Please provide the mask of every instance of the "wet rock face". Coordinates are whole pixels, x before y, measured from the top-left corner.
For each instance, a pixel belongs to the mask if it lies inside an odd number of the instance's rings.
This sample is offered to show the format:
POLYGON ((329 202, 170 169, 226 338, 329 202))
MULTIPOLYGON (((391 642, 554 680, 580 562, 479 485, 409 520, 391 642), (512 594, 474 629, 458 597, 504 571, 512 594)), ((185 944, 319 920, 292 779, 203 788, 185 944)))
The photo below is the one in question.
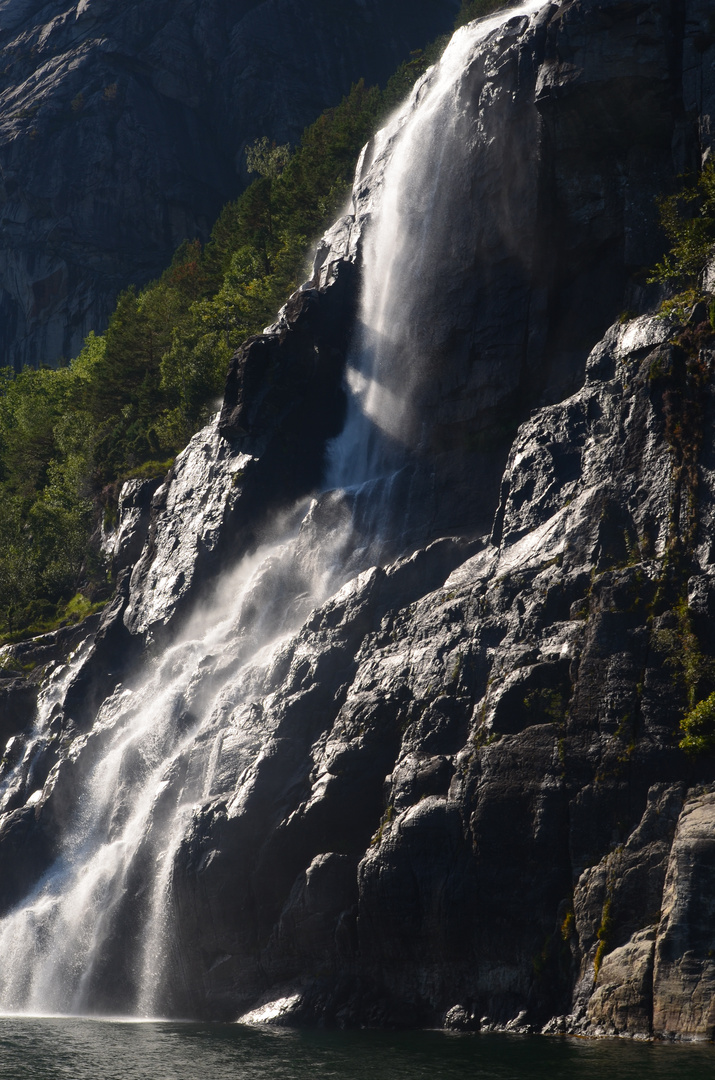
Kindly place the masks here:
MULTIPOLYGON (((462 287, 449 290, 435 333, 446 341, 452 316, 461 329, 444 353, 430 408, 433 475, 414 463, 411 485, 417 551, 386 565, 364 568, 285 637, 268 667, 254 670, 247 699, 227 683, 224 703, 207 726, 222 724, 209 795, 195 805, 175 851, 168 916, 174 929, 164 1008, 171 1015, 350 1024, 434 1025, 686 1038, 714 1037, 713 909, 715 770, 712 756, 689 758, 679 748, 679 720, 710 689, 715 626, 715 334, 645 315, 611 325, 584 361, 581 388, 568 395, 591 318, 604 318, 616 294, 597 288, 607 270, 623 285, 637 238, 642 253, 653 240, 629 140, 653 153, 667 178, 676 167, 671 147, 700 152, 709 137, 709 40, 690 48, 704 9, 695 1, 665 19, 661 5, 606 2, 551 6, 530 25, 512 22, 473 64, 462 91, 474 101, 502 91, 511 132, 531 132, 525 160, 556 170, 555 197, 541 211, 546 179, 528 213, 512 208, 528 254, 540 229, 553 226, 553 271, 539 306, 535 283, 505 270, 503 238, 494 237, 494 282, 512 281, 511 307, 489 315, 469 306, 488 277, 481 247, 462 287), (489 342, 490 364, 465 366, 461 332, 489 342), (509 439, 489 426, 509 402, 523 422, 509 439), (621 182, 595 161, 590 134, 603 154, 610 130, 621 182), (577 326, 575 297, 593 289, 591 309, 577 326), (523 418, 534 385, 551 402, 523 418), (488 461, 493 490, 475 468, 488 461), (459 442, 466 430, 482 448, 459 442)), ((374 146, 360 165, 353 212, 340 220, 319 248, 315 276, 266 333, 246 343, 234 359, 221 417, 194 438, 157 491, 126 489, 116 557, 129 564, 136 536, 147 535, 139 560, 127 566, 66 691, 57 727, 75 751, 50 740, 0 820, 0 842, 21 862, 23 887, 31 885, 52 854, 56 825, 103 730, 89 731, 92 707, 127 677, 127 662, 173 633, 215 572, 259 542, 261 522, 315 483, 326 441, 340 421, 339 381, 349 337, 364 228, 382 174, 374 146)), ((350 509, 348 496, 325 492, 305 516, 298 538, 305 554, 350 509)), ((260 583, 248 599, 249 627, 283 614, 260 583)), ((166 791, 202 760, 197 740, 167 777, 166 791)), ((497 199, 497 181, 486 170, 486 200, 497 199)), ((224 659, 211 655, 205 665, 218 671, 224 659)))
POLYGON ((276 476, 275 501, 319 485, 323 472, 323 449, 328 439, 340 433, 344 420, 344 395, 341 385, 345 359, 355 315, 356 271, 350 262, 342 266, 339 284, 335 281, 329 293, 315 289, 304 289, 294 294, 282 310, 279 323, 268 333, 249 339, 234 356, 228 373, 223 404, 218 424, 219 433, 243 452, 264 458, 271 455, 278 431, 282 444, 282 477, 276 476), (292 464, 286 449, 291 444, 297 449, 300 440, 299 459, 292 464))
POLYGON ((159 479, 144 480, 132 480, 125 483, 122 487, 118 504, 118 526, 105 544, 109 549, 112 571, 115 576, 127 568, 133 566, 140 556, 147 538, 152 500, 160 483, 159 479))
MULTIPOLYGON (((688 702, 670 632, 678 596, 689 590, 695 608, 715 587, 710 548, 713 398, 710 384, 702 386, 702 446, 697 530, 674 510, 680 503, 676 449, 668 442, 667 386, 660 378, 663 344, 679 330, 655 318, 614 326, 590 356, 586 386, 567 401, 540 411, 518 432, 505 473, 495 535, 467 558, 436 545, 420 556, 438 577, 408 575, 408 562, 364 575, 311 617, 277 668, 284 673, 271 687, 275 729, 253 771, 233 777, 230 748, 224 760, 226 796, 203 809, 176 862, 175 915, 183 961, 194 973, 176 1010, 228 1016, 252 1008, 260 1019, 466 1026, 694 1038, 712 1038, 712 759, 690 760, 678 749, 678 723, 688 702), (666 554, 689 536, 686 577, 669 581, 666 554), (307 676, 304 657, 330 660, 307 676), (207 972, 201 956, 221 956, 221 964, 207 972)), ((715 364, 715 349, 703 348, 699 361, 715 364)), ((706 629, 700 647, 713 649, 706 629)))
POLYGON ((3 365, 53 364, 77 354, 89 330, 103 331, 119 291, 131 282, 142 284, 163 270, 182 239, 206 236, 223 203, 236 196, 246 181, 244 148, 258 136, 295 143, 303 128, 326 107, 336 104, 361 76, 369 83, 384 81, 404 57, 452 25, 458 0, 421 0, 417 3, 350 0, 339 9, 289 0, 257 0, 168 3, 164 0, 117 5, 98 0, 82 0, 68 5, 2 0, 0 17, 0 356, 3 365))
POLYGON ((663 907, 655 954, 653 1027, 667 1037, 713 1037, 715 1033, 715 961, 712 948, 712 937, 715 920, 715 793, 707 790, 693 793, 683 806, 670 854, 663 898, 663 907))

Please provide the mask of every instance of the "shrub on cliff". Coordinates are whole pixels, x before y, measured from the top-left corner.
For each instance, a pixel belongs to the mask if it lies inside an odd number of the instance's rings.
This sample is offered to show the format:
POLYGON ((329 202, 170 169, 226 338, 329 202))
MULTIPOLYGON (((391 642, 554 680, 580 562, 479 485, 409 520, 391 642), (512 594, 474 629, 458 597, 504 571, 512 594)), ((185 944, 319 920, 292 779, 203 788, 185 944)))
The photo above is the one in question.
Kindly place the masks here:
POLYGON ((683 736, 680 742, 680 748, 691 754, 712 753, 715 749, 715 692, 694 706, 683 718, 680 725, 683 736))
POLYGON ((678 294, 664 305, 665 311, 678 313, 702 298, 701 279, 707 263, 715 248, 715 163, 707 162, 697 179, 690 178, 682 190, 658 201, 661 225, 671 244, 670 250, 654 268, 649 280, 675 286, 679 290, 678 294))

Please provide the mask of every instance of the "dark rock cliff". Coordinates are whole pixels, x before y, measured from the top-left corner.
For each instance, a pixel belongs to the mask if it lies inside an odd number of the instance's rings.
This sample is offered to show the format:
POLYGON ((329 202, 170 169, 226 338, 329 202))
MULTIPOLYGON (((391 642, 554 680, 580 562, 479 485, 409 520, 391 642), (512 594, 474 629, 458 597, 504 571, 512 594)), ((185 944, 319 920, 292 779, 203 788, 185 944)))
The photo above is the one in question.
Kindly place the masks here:
MULTIPOLYGON (((406 522, 404 555, 379 567, 364 559, 340 590, 307 611, 302 583, 290 595, 301 617, 266 665, 239 663, 267 622, 277 635, 286 615, 260 575, 243 600, 234 646, 205 656, 176 707, 175 725, 185 731, 212 694, 216 702, 162 776, 150 818, 153 830, 189 775, 202 776, 176 839, 166 902, 171 935, 160 1006, 169 1014, 273 1021, 481 1027, 712 1039, 715 1033, 714 909, 715 767, 712 757, 689 758, 678 746, 695 652, 704 672, 715 653, 715 398, 715 335, 696 311, 689 327, 648 315, 613 323, 619 310, 651 303, 636 272, 658 252, 653 196, 711 148, 710 116, 715 115, 715 38, 705 2, 570 0, 508 23, 474 52, 459 89, 475 130, 489 133, 495 107, 502 142, 488 137, 456 173, 447 201, 445 250, 428 315, 435 344, 425 400, 424 439, 395 495, 406 522), (199 769, 211 744, 210 774, 199 769)), ((0 822, 0 857, 22 872, 0 897, 5 913, 53 861, 67 814, 127 698, 151 684, 131 674, 143 650, 152 671, 167 639, 224 610, 239 578, 222 576, 207 616, 196 604, 215 574, 260 544, 270 516, 310 491, 341 405, 339 390, 364 236, 390 147, 369 147, 356 184, 353 212, 335 225, 319 249, 314 280, 290 302, 271 332, 246 344, 234 360, 221 419, 196 436, 157 492, 128 490, 114 553, 121 572, 117 596, 69 669, 50 666, 77 643, 51 639, 6 654, 17 669, 49 648, 46 674, 57 695, 48 736, 17 764, 28 738, 28 680, 7 680, 3 703, 18 694, 18 724, 2 765, 9 793, 0 822), (95 727, 91 707, 108 694, 95 727)), ((132 922, 143 908, 145 853, 121 895, 123 913, 97 967, 95 1008, 117 1009, 131 980, 132 922)), ((355 535, 340 528, 355 513, 348 496, 329 491, 306 510, 287 572, 307 566, 321 536, 349 550, 355 535)))
POLYGON ((51 364, 77 355, 89 330, 103 331, 119 291, 131 282, 141 285, 162 271, 182 239, 206 236, 222 205, 238 194, 246 180, 244 148, 259 135, 293 143, 324 108, 337 104, 354 81, 383 82, 409 53, 451 27, 458 0, 383 1, 349 0, 339 5, 291 0, 184 0, 180 3, 153 0, 117 5, 101 0, 82 0, 70 4, 5 0, 0 5, 0 365, 51 364))

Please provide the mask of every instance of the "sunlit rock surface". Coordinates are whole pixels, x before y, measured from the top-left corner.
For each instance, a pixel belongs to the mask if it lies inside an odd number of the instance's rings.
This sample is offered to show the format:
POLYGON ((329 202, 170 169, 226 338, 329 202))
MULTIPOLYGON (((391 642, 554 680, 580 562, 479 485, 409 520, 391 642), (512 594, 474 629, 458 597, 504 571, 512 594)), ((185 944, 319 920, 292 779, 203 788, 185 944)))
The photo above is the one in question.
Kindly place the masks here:
POLYGON ((706 789, 693 791, 683 806, 670 854, 664 891, 660 926, 656 944, 653 994, 654 1002, 653 1027, 667 1037, 712 1038, 715 1030, 715 960, 712 947, 712 936, 715 914, 715 791, 706 789))
MULTIPOLYGON (((712 1037, 709 946, 711 927, 712 765, 689 761, 677 748, 677 721, 685 699, 658 628, 668 625, 669 613, 652 615, 677 485, 663 416, 665 386, 651 376, 673 326, 643 319, 637 327, 615 326, 590 356, 588 383, 574 396, 537 414, 519 430, 504 478, 496 532, 482 548, 451 572, 434 592, 425 573, 421 587, 385 609, 384 588, 398 569, 364 575, 340 603, 317 610, 290 648, 271 708, 280 718, 262 768, 226 788, 227 802, 204 809, 182 855, 184 869, 176 883, 176 916, 183 961, 201 968, 200 955, 223 957, 220 965, 191 986, 184 1010, 198 1011, 204 995, 219 1012, 238 997, 240 1011, 275 988, 298 987, 303 1008, 291 1003, 291 1020, 324 1017, 337 1022, 433 1023, 456 1007, 486 1025, 543 1026, 586 1033, 712 1037), (527 475, 534 481, 527 505, 521 495, 527 475)), ((703 490, 712 486, 711 390, 704 390, 703 490)), ((708 598, 715 583, 708 545, 698 547, 691 577, 708 598)), ((709 536, 710 494, 702 497, 701 535, 709 536)))
MULTIPOLYGON (((21 708, 4 758, 0 853, 19 874, 2 884, 0 1002, 3 1008, 66 1009, 67 985, 85 1010, 282 1023, 385 1024, 711 1039, 714 1033, 713 907, 715 772, 712 756, 688 757, 679 748, 679 722, 689 705, 685 647, 715 654, 715 463, 712 329, 648 315, 653 297, 631 278, 658 245, 651 198, 709 146, 714 38, 703 32, 707 6, 692 1, 666 19, 660 4, 582 0, 512 19, 474 50, 456 87, 464 154, 437 215, 454 262, 437 250, 438 272, 426 310, 431 346, 419 405, 423 425, 392 487, 380 476, 370 488, 309 492, 342 408, 339 385, 357 305, 355 268, 369 264, 365 238, 389 165, 390 131, 368 149, 360 166, 353 206, 319 247, 315 276, 264 334, 246 343, 233 362, 221 419, 195 437, 141 519, 127 490, 119 536, 147 528, 145 549, 73 659, 38 642, 4 652, 8 663, 45 663, 36 727, 21 708), (389 507, 383 521, 401 524, 381 549, 365 543, 359 527, 372 502, 389 507), (75 873, 63 853, 80 851, 96 819, 107 818, 109 843, 75 873), (88 896, 107 896, 112 919, 94 921, 102 947, 87 945, 88 896), (28 920, 33 890, 58 880, 67 888, 28 920), (314 400, 332 400, 330 415, 317 422, 314 400), (76 835, 65 826, 88 798, 76 835), (642 314, 613 321, 628 306, 642 314)), ((15 667, 7 700, 24 685, 15 667)))

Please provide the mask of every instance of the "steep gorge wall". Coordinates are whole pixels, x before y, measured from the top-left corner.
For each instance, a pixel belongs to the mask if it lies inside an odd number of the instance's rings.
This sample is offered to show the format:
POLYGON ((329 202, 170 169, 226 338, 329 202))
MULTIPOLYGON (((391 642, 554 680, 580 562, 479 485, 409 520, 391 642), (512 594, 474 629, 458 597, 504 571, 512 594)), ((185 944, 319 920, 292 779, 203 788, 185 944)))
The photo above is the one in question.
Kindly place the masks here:
MULTIPOLYGON (((447 201, 451 238, 466 235, 470 262, 440 265, 433 308, 435 349, 422 453, 415 453, 400 510, 410 521, 405 557, 356 575, 302 620, 267 667, 229 674, 241 653, 207 654, 176 712, 176 725, 187 725, 213 685, 222 701, 163 778, 153 818, 202 762, 202 747, 217 739, 209 794, 195 801, 177 847, 167 904, 172 937, 161 1006, 168 1014, 297 1022, 418 1024, 705 1038, 715 1034, 713 863, 715 768, 711 757, 693 760, 678 749, 678 722, 688 704, 681 657, 684 609, 704 657, 715 655, 713 335, 697 311, 689 328, 645 315, 604 330, 619 308, 650 301, 633 274, 657 249, 652 196, 708 148, 715 98, 715 37, 709 36, 706 5, 575 0, 511 22, 475 51, 460 88, 474 150, 447 201), (515 438, 496 423, 507 409, 515 438)), ((135 667, 143 648, 154 664, 219 569, 255 546, 272 511, 317 484, 323 446, 340 422, 339 388, 364 241, 389 146, 370 149, 356 184, 354 213, 337 223, 318 251, 315 279, 287 305, 272 333, 247 342, 234 361, 221 420, 196 436, 160 489, 126 489, 116 550, 119 591, 70 669, 51 666, 78 645, 75 630, 13 649, 17 664, 39 660, 63 691, 22 771, 18 741, 6 754, 0 852, 15 872, 3 883, 2 910, 8 913, 53 861, 74 799, 132 686, 143 692, 135 667), (92 728, 94 707, 111 692, 100 724, 92 728)), ((103 950, 95 1007, 116 1010, 130 981, 131 925, 143 901, 140 877, 129 877, 125 914, 103 950)), ((325 493, 303 519, 298 546, 307 556, 351 511, 345 500, 325 493)), ((5 682, 6 735, 32 726, 30 680, 5 682)), ((242 606, 248 635, 279 611, 264 579, 242 606)), ((214 603, 222 610, 235 579, 223 577, 214 603)))
POLYGON ((324 108, 337 104, 354 81, 384 82, 407 55, 452 26, 458 0, 421 0, 417 3, 352 0, 338 6, 319 2, 299 4, 291 0, 254 0, 168 3, 158 0, 116 5, 97 0, 72 3, 5 0, 0 5, 0 365, 52 365, 77 355, 89 330, 103 332, 119 291, 132 282, 141 285, 164 270, 180 241, 198 236, 204 240, 223 204, 238 194, 246 182, 244 148, 260 135, 292 144, 324 108))

